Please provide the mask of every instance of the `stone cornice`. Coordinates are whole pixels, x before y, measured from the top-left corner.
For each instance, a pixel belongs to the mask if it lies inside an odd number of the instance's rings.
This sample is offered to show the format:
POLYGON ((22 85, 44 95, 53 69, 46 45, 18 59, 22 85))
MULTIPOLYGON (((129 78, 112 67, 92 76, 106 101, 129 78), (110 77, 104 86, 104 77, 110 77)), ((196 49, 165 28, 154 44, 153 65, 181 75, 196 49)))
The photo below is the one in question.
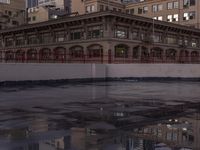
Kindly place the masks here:
MULTIPOLYGON (((131 21, 132 22, 142 23, 143 25, 146 24, 147 26, 151 26, 153 24, 153 20, 150 18, 143 17, 135 15, 132 15, 124 13, 113 11, 106 11, 102 12, 99 12, 81 15, 70 17, 65 17, 60 19, 43 22, 34 24, 25 25, 13 28, 11 28, 3 30, 0 31, 0 35, 3 34, 7 34, 13 32, 21 32, 25 30, 34 30, 38 28, 47 28, 54 25, 58 25, 67 23, 72 22, 78 21, 82 21, 96 18, 103 17, 119 18, 131 21)), ((185 33, 191 33, 195 35, 200 35, 200 29, 193 28, 186 26, 176 24, 163 21, 154 20, 154 25, 156 29, 158 27, 176 30, 181 31, 185 33)))

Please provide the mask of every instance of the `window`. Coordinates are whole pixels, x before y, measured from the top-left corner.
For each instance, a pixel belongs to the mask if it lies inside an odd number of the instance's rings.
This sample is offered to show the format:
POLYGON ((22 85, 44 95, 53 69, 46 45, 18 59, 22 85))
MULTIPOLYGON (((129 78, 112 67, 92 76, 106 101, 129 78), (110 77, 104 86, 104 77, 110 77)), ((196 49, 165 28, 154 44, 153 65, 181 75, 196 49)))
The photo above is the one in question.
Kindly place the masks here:
POLYGON ((52 37, 50 33, 42 33, 40 36, 40 43, 51 43, 52 41, 52 37))
POLYGON ((33 16, 32 19, 34 22, 36 20, 36 16, 33 16))
POLYGON ((130 9, 130 14, 134 14, 134 9, 130 9))
POLYGON ((117 26, 115 30, 115 37, 118 38, 128 38, 128 28, 119 26, 117 26))
POLYGON ((177 41, 175 36, 169 36, 165 39, 167 39, 167 43, 170 44, 176 44, 177 41))
POLYGON ((92 38, 98 38, 103 37, 103 27, 101 26, 90 26, 92 27, 88 27, 88 33, 87 38, 91 39, 92 38))
POLYGON ((138 10, 138 14, 142 14, 143 10, 143 9, 139 7, 138 10))
POLYGON ((152 19, 157 20, 157 17, 153 17, 152 19))
POLYGON ((104 5, 100 5, 100 11, 104 11, 104 5))
POLYGON ((0 0, 0 3, 3 3, 10 4, 10 0, 0 0))
POLYGON ((72 29, 70 35, 70 39, 72 40, 76 40, 83 39, 83 29, 79 28, 81 29, 72 29))
POLYGON ((138 39, 138 31, 133 31, 133 39, 138 39))
POLYGON ((153 41, 156 43, 158 43, 162 42, 162 34, 160 33, 155 33, 153 37, 153 41))
POLYGON ((196 2, 194 1, 196 0, 190 0, 190 6, 194 6, 196 2))
POLYGON ((19 22, 18 21, 14 21, 13 19, 12 24, 15 25, 19 25, 19 22))
POLYGON ((153 12, 157 12, 158 10, 158 6, 157 5, 153 5, 152 8, 152 9, 153 12))
POLYGON ((133 57, 134 59, 138 59, 139 58, 139 54, 140 48, 139 46, 135 47, 133 49, 133 57))
POLYGON ((158 16, 158 20, 162 21, 163 20, 163 16, 158 16))
POLYGON ((172 22, 173 19, 171 18, 173 18, 172 15, 167 15, 167 20, 168 22, 172 22))
POLYGON ((192 6, 196 5, 196 0, 184 0, 183 3, 183 7, 185 8, 189 8, 187 7, 192 6))
POLYGON ((174 5, 174 9, 178 9, 179 8, 179 4, 178 1, 176 2, 174 2, 173 7, 174 5))
POLYGON ((145 6, 143 8, 143 12, 145 15, 148 11, 148 8, 149 7, 145 6))
POLYGON ((167 3, 167 9, 170 10, 168 9, 173 9, 173 3, 171 2, 169 3, 167 3))
POLYGON ((119 45, 115 47, 115 58, 128 58, 128 47, 125 45, 119 45))
POLYGON ((179 15, 178 14, 174 14, 173 17, 173 21, 178 21, 179 19, 179 15))
POLYGON ((63 42, 65 38, 65 36, 64 31, 59 31, 55 33, 55 41, 58 42, 63 42))
POLYGON ((184 13, 183 16, 183 20, 189 20, 189 13, 184 13))
POLYGON ((88 13, 95 12, 95 6, 93 5, 88 5, 90 6, 86 6, 86 12, 88 13))
POLYGON ((5 41, 5 46, 8 47, 9 46, 13 46, 14 44, 14 42, 12 38, 6 38, 5 41))
POLYGON ((189 18, 190 20, 195 19, 195 11, 191 11, 193 12, 189 12, 189 18))
POLYGON ((162 11, 163 10, 163 6, 164 5, 160 4, 158 6, 158 11, 162 11))
POLYGON ((22 45, 24 45, 25 44, 24 39, 23 37, 17 37, 16 40, 16 44, 17 46, 22 45))
POLYGON ((28 38, 28 44, 37 44, 38 40, 38 38, 34 35, 29 35, 28 38))
POLYGON ((191 11, 193 12, 188 12, 183 14, 183 20, 186 20, 184 21, 195 19, 196 14, 195 11, 191 11))

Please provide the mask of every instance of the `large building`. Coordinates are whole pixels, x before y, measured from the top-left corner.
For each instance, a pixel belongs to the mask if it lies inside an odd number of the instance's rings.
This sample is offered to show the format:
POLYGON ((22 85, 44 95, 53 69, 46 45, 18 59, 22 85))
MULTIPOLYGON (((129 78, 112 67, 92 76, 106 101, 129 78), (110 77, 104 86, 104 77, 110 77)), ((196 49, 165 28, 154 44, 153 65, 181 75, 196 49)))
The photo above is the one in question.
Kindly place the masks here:
POLYGON ((162 21, 172 22, 175 23, 192 27, 200 28, 200 17, 199 13, 200 9, 200 4, 199 0, 143 0, 143 1, 135 3, 129 3, 126 5, 126 9, 127 13, 133 14, 156 19, 162 21))
POLYGON ((200 30, 176 24, 154 20, 145 17, 135 16, 128 14, 115 11, 105 11, 103 12, 99 12, 71 17, 67 17, 40 23, 0 31, 0 56, 2 61, 7 62, 72 62, 77 63, 75 62, 114 63, 135 63, 142 62, 149 63, 156 62, 161 63, 165 62, 172 63, 199 63, 200 59, 199 57, 200 41, 200 30))
POLYGON ((7 28, 12 27, 18 26, 24 24, 25 20, 25 1, 23 0, 0 0, 0 30, 3 29, 7 28))
MULTIPOLYGON (((38 0, 38 1, 37 5, 32 5, 35 7, 29 7, 28 10, 28 23, 30 24, 47 21, 54 19, 58 19, 59 18, 67 15, 71 13, 72 0, 38 0)), ((80 6, 78 3, 76 4, 79 8, 80 10, 80 6)), ((31 0, 29 0, 29 4, 31 1, 31 0)), ((73 4, 74 2, 76 0, 73 0, 73 4)), ((33 1, 35 0, 32 0, 33 1)))

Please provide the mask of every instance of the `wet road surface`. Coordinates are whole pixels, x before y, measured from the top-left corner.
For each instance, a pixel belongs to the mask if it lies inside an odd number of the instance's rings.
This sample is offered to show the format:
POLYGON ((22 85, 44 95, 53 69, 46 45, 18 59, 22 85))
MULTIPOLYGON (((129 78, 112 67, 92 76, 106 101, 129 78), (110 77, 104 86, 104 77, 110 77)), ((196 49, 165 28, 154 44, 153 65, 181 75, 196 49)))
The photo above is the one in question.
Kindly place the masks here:
POLYGON ((200 82, 140 82, 128 80, 121 82, 117 82, 74 84, 51 86, 35 86, 29 87, 25 86, 11 87, 0 87, 0 150, 200 150, 200 82))

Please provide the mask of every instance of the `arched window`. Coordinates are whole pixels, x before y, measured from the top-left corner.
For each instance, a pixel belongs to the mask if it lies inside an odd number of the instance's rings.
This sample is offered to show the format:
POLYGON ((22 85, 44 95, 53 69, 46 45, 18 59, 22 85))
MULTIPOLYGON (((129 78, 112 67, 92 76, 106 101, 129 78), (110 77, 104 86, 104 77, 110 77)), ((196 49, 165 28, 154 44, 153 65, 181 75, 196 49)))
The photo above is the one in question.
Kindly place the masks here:
POLYGON ((137 46, 133 48, 133 57, 134 59, 138 59, 139 57, 140 50, 140 46, 137 46))
POLYGON ((16 61, 18 61, 23 62, 25 59, 25 52, 23 50, 20 50, 16 51, 16 56, 15 57, 16 61))
POLYGON ((65 60, 66 56, 65 57, 66 51, 67 50, 63 47, 58 47, 56 48, 55 48, 53 52, 54 60, 61 61, 65 60))
POLYGON ((92 58, 97 57, 95 58, 99 57, 102 57, 103 55, 103 47, 102 46, 98 44, 93 44, 95 45, 92 45, 87 48, 88 56, 90 58, 92 58))
POLYGON ((75 46, 74 46, 69 49, 70 53, 70 57, 73 58, 80 58, 84 57, 84 51, 82 46, 77 46, 79 45, 75 46))
POLYGON ((121 44, 116 46, 115 47, 115 58, 128 58, 128 51, 129 47, 127 45, 121 44))
POLYGON ((191 54, 191 62, 196 63, 198 63, 200 59, 199 58, 199 52, 195 51, 192 51, 191 54))
POLYGON ((155 47, 156 48, 152 48, 150 52, 150 54, 151 58, 156 59, 162 60, 163 58, 163 50, 161 48, 155 47))
POLYGON ((38 59, 37 56, 37 50, 35 49, 29 49, 27 52, 27 58, 28 62, 30 60, 37 60, 38 59))
POLYGON ((141 60, 143 61, 147 61, 149 59, 149 55, 148 48, 143 46, 141 48, 141 60))
POLYGON ((5 60, 8 61, 14 61, 15 57, 14 52, 12 51, 6 51, 5 54, 5 60))
POLYGON ((50 60, 51 60, 51 50, 47 48, 43 48, 45 49, 41 49, 39 52, 39 56, 40 60, 45 60, 43 61, 50 60))
POLYGON ((186 50, 181 50, 180 53, 180 57, 179 55, 180 59, 180 62, 183 63, 190 61, 189 60, 189 52, 186 50))
POLYGON ((170 49, 166 50, 166 60, 169 61, 175 61, 177 56, 175 55, 177 55, 177 51, 174 49, 170 49))

